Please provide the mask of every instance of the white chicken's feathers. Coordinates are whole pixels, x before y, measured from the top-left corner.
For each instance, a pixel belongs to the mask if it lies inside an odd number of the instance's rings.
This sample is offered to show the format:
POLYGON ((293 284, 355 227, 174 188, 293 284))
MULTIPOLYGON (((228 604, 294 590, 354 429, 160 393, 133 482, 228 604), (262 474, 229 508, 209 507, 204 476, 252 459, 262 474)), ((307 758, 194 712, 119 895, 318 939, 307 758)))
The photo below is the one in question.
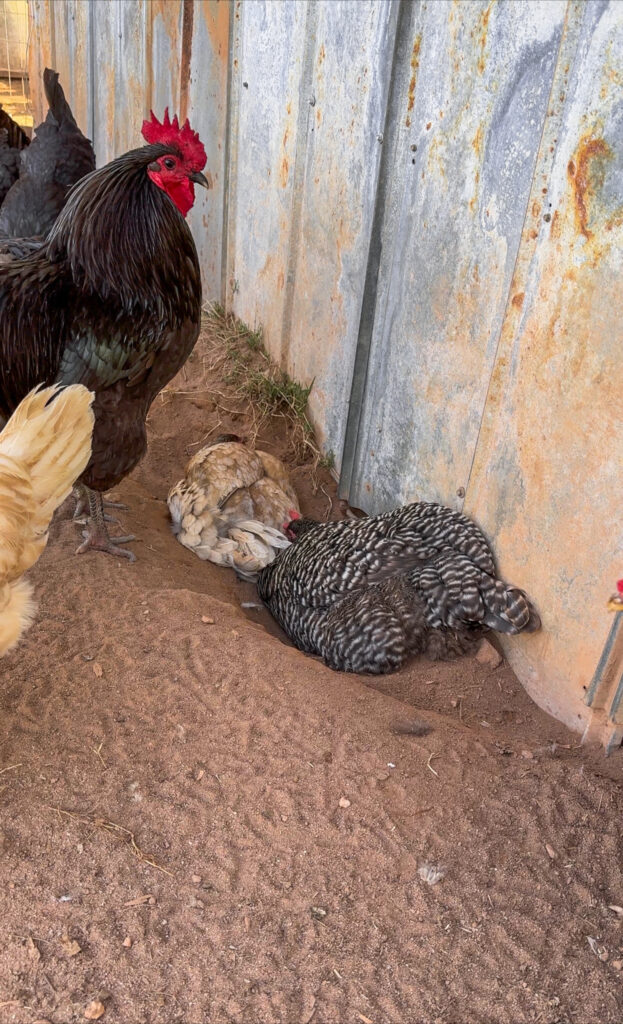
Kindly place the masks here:
POLYGON ((174 532, 180 542, 202 559, 233 568, 246 578, 254 579, 259 571, 273 561, 277 552, 290 544, 280 528, 299 511, 298 500, 283 463, 274 456, 258 450, 254 451, 237 441, 221 441, 202 449, 187 463, 185 476, 169 491, 168 502, 174 532))
POLYGON ((91 406, 94 396, 81 384, 65 388, 58 387, 36 388, 25 397, 0 434, 0 656, 16 644, 24 629, 31 623, 34 613, 31 586, 19 578, 38 558, 46 545, 49 525, 55 510, 64 500, 89 461, 94 418, 91 406))

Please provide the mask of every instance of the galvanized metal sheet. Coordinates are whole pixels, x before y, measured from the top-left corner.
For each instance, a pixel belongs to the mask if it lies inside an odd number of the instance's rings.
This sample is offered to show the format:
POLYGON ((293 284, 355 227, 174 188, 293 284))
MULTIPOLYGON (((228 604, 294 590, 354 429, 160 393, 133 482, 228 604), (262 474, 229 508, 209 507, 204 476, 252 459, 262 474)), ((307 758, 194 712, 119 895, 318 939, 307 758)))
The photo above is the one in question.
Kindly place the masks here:
POLYGON ((319 5, 310 55, 311 73, 300 100, 302 113, 295 165, 295 196, 291 223, 281 350, 282 363, 296 379, 314 383, 309 408, 322 445, 334 453, 339 468, 343 448, 348 408, 347 396, 352 378, 378 181, 380 154, 390 82, 398 5, 370 0, 343 0, 319 5))
POLYGON ((197 247, 202 271, 204 295, 207 300, 220 300, 223 270, 222 266, 226 177, 227 94, 229 51, 230 17, 229 5, 217 0, 205 0, 194 5, 192 32, 187 32, 192 50, 182 55, 188 66, 188 84, 186 105, 182 104, 182 114, 188 116, 193 127, 199 134, 206 148, 207 160, 206 171, 212 186, 207 194, 203 188, 196 188, 196 201, 188 219, 197 247))
POLYGON ((567 21, 518 262, 467 495, 467 506, 494 538, 504 572, 524 584, 539 603, 545 630, 526 641, 508 645, 509 657, 529 691, 543 705, 577 729, 590 714, 583 700, 612 623, 604 604, 623 566, 623 521, 621 515, 623 444, 623 326, 620 309, 623 249, 623 5, 616 3, 573 4, 567 21))
POLYGON ((368 378, 356 448, 352 501, 372 512, 418 498, 437 500, 460 507, 468 480, 521 234, 565 13, 564 2, 511 4, 438 2, 413 9, 407 73, 393 116, 398 131, 383 236, 383 248, 368 378))
POLYGON ((236 121, 232 121, 228 253, 228 297, 236 313, 252 327, 263 325, 269 351, 280 358, 294 193, 293 169, 298 141, 299 105, 310 99, 300 94, 300 80, 305 58, 306 24, 312 7, 295 1, 258 0, 251 4, 235 3, 232 63, 232 102, 236 111, 236 121))

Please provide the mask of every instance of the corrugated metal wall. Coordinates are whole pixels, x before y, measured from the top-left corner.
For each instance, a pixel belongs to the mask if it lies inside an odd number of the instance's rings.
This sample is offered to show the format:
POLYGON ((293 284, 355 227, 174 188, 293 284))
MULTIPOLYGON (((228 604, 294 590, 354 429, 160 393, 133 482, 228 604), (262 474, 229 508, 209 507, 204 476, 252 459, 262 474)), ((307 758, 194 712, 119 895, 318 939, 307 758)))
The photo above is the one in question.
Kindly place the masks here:
POLYGON ((36 76, 47 62, 59 69, 79 120, 93 135, 99 164, 138 142, 142 115, 167 103, 189 116, 206 144, 215 190, 199 202, 190 219, 201 254, 207 297, 221 298, 252 326, 263 324, 268 348, 293 376, 314 384, 310 405, 322 442, 335 453, 344 496, 372 513, 415 498, 442 500, 475 516, 493 540, 504 573, 531 592, 543 615, 543 632, 507 643, 510 661, 535 699, 578 729, 589 721, 588 699, 606 721, 623 666, 613 667, 605 690, 598 669, 609 631, 604 601, 623 565, 623 319, 620 313, 623 252, 623 5, 615 0, 532 0, 401 2, 397 0, 107 0, 30 0, 34 26, 31 69, 36 76))

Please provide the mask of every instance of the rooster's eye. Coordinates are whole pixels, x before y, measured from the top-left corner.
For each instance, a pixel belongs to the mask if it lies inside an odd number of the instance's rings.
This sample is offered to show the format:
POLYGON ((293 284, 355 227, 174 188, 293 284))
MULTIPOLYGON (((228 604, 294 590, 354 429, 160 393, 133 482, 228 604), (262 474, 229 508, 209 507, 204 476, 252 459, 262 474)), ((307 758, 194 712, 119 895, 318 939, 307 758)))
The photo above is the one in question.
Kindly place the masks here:
POLYGON ((164 164, 166 168, 170 170, 174 168, 175 166, 175 161, 171 158, 165 158, 164 160, 164 164))

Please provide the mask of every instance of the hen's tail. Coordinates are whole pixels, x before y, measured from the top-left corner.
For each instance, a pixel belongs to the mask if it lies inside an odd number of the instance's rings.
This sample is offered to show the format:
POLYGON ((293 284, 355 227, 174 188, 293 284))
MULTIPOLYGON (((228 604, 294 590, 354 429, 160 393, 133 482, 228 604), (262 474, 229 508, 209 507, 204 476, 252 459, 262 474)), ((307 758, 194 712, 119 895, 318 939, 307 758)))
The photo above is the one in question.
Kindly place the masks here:
POLYGON ((20 580, 21 575, 37 560, 46 544, 48 527, 54 512, 68 494, 89 460, 94 419, 91 407, 94 395, 80 384, 63 389, 58 386, 34 389, 21 403, 0 434, 0 655, 13 646, 32 619, 34 608, 29 585, 20 580))
POLYGON ((43 74, 44 89, 49 108, 59 125, 63 122, 69 122, 73 125, 76 125, 71 109, 66 99, 61 85, 59 81, 59 74, 52 69, 45 68, 43 74))
POLYGON ((540 628, 541 621, 531 602, 523 591, 495 577, 473 563, 468 556, 449 550, 441 553, 424 567, 409 574, 410 579, 425 601, 429 624, 436 628, 444 626, 457 629, 482 625, 504 634, 517 634, 521 632, 534 632, 540 628))

